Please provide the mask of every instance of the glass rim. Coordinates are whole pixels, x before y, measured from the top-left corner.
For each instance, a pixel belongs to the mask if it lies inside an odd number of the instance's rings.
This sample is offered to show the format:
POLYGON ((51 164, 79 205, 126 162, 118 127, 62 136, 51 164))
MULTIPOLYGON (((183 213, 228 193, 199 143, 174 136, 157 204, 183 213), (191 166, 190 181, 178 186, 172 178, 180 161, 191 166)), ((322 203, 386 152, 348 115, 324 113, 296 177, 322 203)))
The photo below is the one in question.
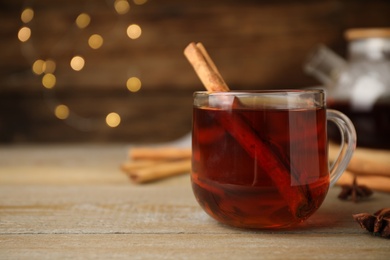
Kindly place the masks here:
POLYGON ((271 94, 276 95, 281 94, 279 95, 288 94, 298 94, 296 95, 303 94, 323 94, 326 92, 322 89, 264 89, 262 90, 242 90, 220 91, 210 91, 204 90, 196 91, 195 90, 194 95, 200 94, 207 95, 233 95, 254 94, 265 94, 263 95, 271 94))
POLYGON ((234 100, 238 99, 243 108, 250 109, 248 108, 263 109, 267 108, 278 109, 303 109, 325 107, 326 105, 325 94, 325 90, 321 89, 271 89, 267 90, 238 90, 223 92, 197 91, 193 94, 194 107, 206 107, 222 109, 231 109, 233 107, 234 100))

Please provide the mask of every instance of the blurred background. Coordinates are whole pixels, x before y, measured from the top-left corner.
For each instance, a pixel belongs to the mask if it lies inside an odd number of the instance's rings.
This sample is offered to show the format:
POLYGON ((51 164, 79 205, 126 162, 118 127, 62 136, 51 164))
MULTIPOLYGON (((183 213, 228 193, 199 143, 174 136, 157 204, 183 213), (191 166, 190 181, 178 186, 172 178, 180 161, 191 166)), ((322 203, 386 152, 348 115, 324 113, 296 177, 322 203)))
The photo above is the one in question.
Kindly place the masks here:
POLYGON ((192 41, 203 42, 231 89, 301 88, 319 85, 318 81, 304 73, 302 68, 306 57, 312 47, 320 43, 325 44, 341 56, 345 57, 347 43, 344 37, 345 30, 357 27, 390 27, 390 0, 294 0, 244 0, 240 1, 220 0, 209 1, 203 0, 37 0, 33 1, 0 0, 0 143, 126 142, 131 143, 154 143, 171 141, 186 135, 191 130, 192 92, 204 89, 195 73, 183 54, 184 48, 192 41))

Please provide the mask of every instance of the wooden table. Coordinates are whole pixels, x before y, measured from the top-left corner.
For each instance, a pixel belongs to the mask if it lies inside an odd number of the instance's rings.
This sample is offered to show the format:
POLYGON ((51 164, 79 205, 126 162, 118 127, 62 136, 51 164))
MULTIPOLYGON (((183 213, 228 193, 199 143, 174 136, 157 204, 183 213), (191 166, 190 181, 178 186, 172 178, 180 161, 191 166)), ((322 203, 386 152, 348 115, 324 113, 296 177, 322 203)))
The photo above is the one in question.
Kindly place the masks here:
POLYGON ((337 200, 338 187, 332 188, 325 202, 318 212, 299 228, 281 231, 256 231, 231 228, 219 224, 205 214, 197 204, 192 194, 188 174, 145 185, 132 184, 119 169, 120 163, 124 161, 129 147, 125 145, 55 145, 33 146, 0 146, 0 259, 110 259, 114 258, 135 259, 349 259, 390 259, 390 240, 373 236, 361 229, 350 215, 354 213, 367 212, 372 213, 382 207, 389 206, 390 194, 377 193, 369 200, 358 204, 337 200))

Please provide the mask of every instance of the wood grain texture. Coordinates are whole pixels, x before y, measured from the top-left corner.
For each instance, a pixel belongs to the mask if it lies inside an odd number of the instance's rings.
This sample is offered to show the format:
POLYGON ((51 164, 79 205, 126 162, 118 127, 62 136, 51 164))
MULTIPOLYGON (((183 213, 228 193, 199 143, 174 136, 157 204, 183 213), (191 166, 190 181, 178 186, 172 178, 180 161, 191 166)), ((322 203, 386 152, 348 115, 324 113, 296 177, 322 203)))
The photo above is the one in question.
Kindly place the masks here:
POLYGON ((326 234, 314 235, 310 234, 303 237, 295 235, 275 234, 244 233, 244 234, 119 234, 100 235, 96 234, 68 235, 64 234, 54 235, 43 234, 38 236, 33 240, 29 236, 11 235, 0 237, 1 246, 8 249, 0 251, 0 257, 11 259, 51 259, 55 258, 92 259, 203 259, 315 259, 355 259, 353 258, 383 260, 388 259, 389 254, 386 250, 387 242, 382 240, 377 243, 367 243, 367 239, 359 239, 353 246, 348 241, 356 239, 356 236, 339 234, 337 239, 326 234))
POLYGON ((376 192, 369 200, 358 203, 337 200, 338 187, 332 188, 319 211, 297 228, 278 231, 260 231, 231 228, 217 223, 202 211, 192 193, 188 174, 145 185, 136 185, 130 182, 119 169, 119 164, 126 158, 129 145, 55 145, 37 146, 0 146, 0 259, 108 259, 206 259, 305 259, 388 259, 390 255, 388 240, 372 236, 360 228, 350 215, 361 212, 372 212, 387 205, 390 198, 389 194, 376 192))
POLYGON ((17 0, 3 0, 0 4, 0 50, 0 143, 64 142, 165 142, 179 137, 188 131, 190 119, 189 112, 191 92, 204 88, 183 55, 183 50, 190 41, 203 42, 230 88, 240 89, 300 88, 320 84, 316 80, 304 74, 302 67, 305 59, 311 48, 320 43, 326 44, 340 55, 345 56, 346 44, 342 32, 352 27, 390 27, 390 2, 386 0, 364 1, 322 0, 318 1, 296 0, 261 1, 247 0, 243 1, 221 0, 212 1, 200 0, 185 1, 177 0, 156 1, 150 0, 145 5, 137 6, 130 1, 131 8, 128 14, 120 16, 115 14, 111 5, 114 1, 42 0, 29 1, 17 0), (93 131, 86 131, 55 118, 53 114, 53 102, 67 104, 74 113, 86 118, 96 118, 99 124, 93 131), (34 75, 30 69, 35 59, 53 59, 57 64, 55 73, 57 80, 54 92, 43 89, 40 76, 34 75), (104 125, 104 117, 111 111, 121 112, 123 125, 114 131, 104 125), (91 13, 92 22, 85 32, 74 27, 74 21, 81 12, 91 13), (86 58, 86 67, 80 73, 70 70, 69 59, 78 54, 86 58), (100 33, 104 39, 103 48, 93 51, 86 43, 91 33, 100 33), (126 88, 126 80, 132 76, 140 77, 143 86, 138 94, 130 93, 126 88), (144 32, 138 40, 130 40, 125 34, 128 24, 138 23, 144 32), (16 37, 19 28, 25 25, 32 28, 32 40, 21 44, 16 37), (35 11, 34 21, 24 25, 20 19, 20 13, 25 6, 31 6, 35 11), (175 99, 162 95, 156 100, 161 91, 170 91, 175 99), (152 130, 159 129, 159 135, 152 130))

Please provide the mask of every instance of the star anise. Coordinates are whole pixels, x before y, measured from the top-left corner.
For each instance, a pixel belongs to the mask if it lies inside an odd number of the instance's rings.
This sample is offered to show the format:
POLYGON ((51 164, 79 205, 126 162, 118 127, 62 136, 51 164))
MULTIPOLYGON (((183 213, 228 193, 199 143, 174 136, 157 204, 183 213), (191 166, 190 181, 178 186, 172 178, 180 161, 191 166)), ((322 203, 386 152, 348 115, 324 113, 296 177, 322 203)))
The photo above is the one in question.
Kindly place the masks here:
POLYGON ((373 191, 365 185, 358 185, 357 182, 356 175, 353 180, 353 181, 352 185, 343 185, 341 186, 342 190, 338 196, 339 199, 346 200, 347 200, 350 196, 352 201, 356 203, 357 202, 364 198, 371 196, 373 193, 373 191))
POLYGON ((372 214, 366 213, 361 213, 352 215, 355 220, 359 223, 362 228, 375 235, 380 236, 386 238, 390 238, 390 208, 384 208, 372 214))

